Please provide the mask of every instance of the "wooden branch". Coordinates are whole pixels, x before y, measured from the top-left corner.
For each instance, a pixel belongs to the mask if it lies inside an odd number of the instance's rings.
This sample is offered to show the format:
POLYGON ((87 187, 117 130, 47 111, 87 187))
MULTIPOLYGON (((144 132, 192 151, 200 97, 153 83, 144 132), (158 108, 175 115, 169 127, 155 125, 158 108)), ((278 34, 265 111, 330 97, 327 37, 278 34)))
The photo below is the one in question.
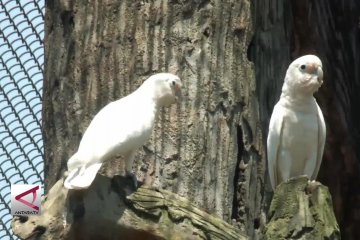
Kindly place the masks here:
POLYGON ((92 186, 87 190, 77 191, 64 189, 61 180, 56 183, 42 202, 42 215, 25 217, 15 217, 12 224, 14 234, 23 239, 74 239, 78 240, 85 239, 225 239, 248 239, 239 230, 222 220, 202 211, 186 199, 167 191, 141 187, 134 191, 130 180, 120 176, 109 178, 98 175, 92 186))

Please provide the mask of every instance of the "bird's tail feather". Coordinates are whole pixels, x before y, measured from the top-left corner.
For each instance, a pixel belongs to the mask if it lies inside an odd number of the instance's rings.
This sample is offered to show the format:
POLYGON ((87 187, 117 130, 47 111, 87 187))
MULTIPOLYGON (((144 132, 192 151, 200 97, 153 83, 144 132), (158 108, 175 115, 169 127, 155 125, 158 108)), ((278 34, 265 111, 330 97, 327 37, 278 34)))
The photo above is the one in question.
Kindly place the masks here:
POLYGON ((70 171, 64 182, 64 184, 65 188, 70 189, 84 189, 89 187, 95 178, 97 173, 102 165, 102 163, 96 163, 86 167, 87 168, 83 167, 76 168, 70 171))

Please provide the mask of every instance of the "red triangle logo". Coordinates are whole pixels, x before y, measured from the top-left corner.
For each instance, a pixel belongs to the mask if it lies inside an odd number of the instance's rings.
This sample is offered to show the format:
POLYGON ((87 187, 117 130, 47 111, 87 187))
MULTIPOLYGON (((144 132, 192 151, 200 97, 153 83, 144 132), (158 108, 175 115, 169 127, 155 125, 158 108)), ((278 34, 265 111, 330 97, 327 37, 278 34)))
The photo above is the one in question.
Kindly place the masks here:
POLYGON ((33 204, 36 199, 36 192, 39 188, 39 186, 37 186, 35 187, 30 189, 16 196, 15 197, 16 200, 38 211, 39 211, 39 207, 33 204), (29 194, 32 193, 33 195, 33 201, 31 203, 21 198, 29 194))

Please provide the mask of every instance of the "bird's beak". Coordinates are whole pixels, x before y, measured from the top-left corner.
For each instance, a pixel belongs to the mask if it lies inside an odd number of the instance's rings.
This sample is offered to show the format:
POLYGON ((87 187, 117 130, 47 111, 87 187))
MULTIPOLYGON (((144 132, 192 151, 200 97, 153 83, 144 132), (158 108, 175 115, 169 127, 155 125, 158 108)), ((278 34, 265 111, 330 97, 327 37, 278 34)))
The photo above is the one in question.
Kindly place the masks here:
POLYGON ((310 74, 312 74, 316 73, 317 69, 318 69, 318 65, 314 63, 313 64, 309 64, 307 67, 306 72, 310 74))
POLYGON ((317 75, 317 79, 320 84, 324 83, 323 82, 323 72, 321 66, 318 65, 314 63, 313 64, 309 64, 307 68, 307 73, 311 74, 315 74, 317 75))
POLYGON ((321 85, 323 82, 323 71, 321 67, 319 66, 318 65, 317 70, 318 81, 321 85))

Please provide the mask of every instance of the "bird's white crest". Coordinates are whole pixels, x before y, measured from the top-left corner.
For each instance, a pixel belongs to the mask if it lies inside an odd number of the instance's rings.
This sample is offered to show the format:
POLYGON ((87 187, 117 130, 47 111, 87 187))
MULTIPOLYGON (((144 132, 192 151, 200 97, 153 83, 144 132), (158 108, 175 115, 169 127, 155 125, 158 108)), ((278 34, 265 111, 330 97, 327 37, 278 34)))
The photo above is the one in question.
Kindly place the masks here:
POLYGON ((127 96, 116 101, 112 102, 107 105, 97 113, 86 130, 81 140, 78 150, 68 161, 68 175, 64 182, 64 186, 69 189, 79 189, 88 188, 93 181, 103 162, 116 155, 123 155, 126 160, 126 171, 129 175, 131 171, 134 156, 136 150, 144 144, 150 137, 159 108, 164 106, 168 106, 176 102, 180 95, 182 85, 179 77, 173 74, 167 73, 161 73, 150 76, 137 90, 127 96))
POLYGON ((311 55, 307 55, 299 58, 292 62, 287 70, 280 99, 275 106, 270 120, 267 144, 268 171, 273 189, 280 183, 287 180, 292 177, 303 175, 307 175, 311 180, 316 179, 322 159, 325 142, 326 132, 325 122, 321 110, 313 96, 323 83, 323 74, 321 61, 317 56, 311 55))

